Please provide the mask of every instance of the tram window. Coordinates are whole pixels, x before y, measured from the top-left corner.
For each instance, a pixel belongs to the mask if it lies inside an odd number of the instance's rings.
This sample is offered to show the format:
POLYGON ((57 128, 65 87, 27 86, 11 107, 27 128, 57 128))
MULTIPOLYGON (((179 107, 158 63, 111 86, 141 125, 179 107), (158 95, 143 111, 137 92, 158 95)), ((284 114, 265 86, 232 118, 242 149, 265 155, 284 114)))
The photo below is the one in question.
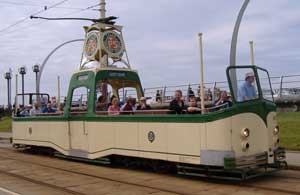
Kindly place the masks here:
POLYGON ((76 110, 85 111, 87 110, 87 106, 88 100, 89 89, 85 87, 80 87, 73 90, 71 106, 71 110, 74 111, 76 110))
POLYGON ((267 100, 273 101, 273 93, 271 85, 269 78, 269 76, 267 72, 263 70, 259 69, 257 71, 258 75, 261 88, 262 92, 262 97, 267 100))
POLYGON ((255 75, 254 72, 252 68, 238 68, 236 69, 230 69, 230 71, 231 79, 230 77, 232 87, 234 92, 234 96, 236 100, 236 101, 240 102, 252 100, 259 98, 258 91, 255 75), (237 85, 236 86, 232 76, 233 75, 235 70, 236 72, 237 85))
POLYGON ((136 88, 128 87, 123 87, 125 88, 120 88, 118 91, 119 98, 121 102, 125 102, 128 97, 130 97, 134 99, 135 100, 137 100, 138 97, 136 88))
POLYGON ((110 97, 111 97, 113 93, 112 92, 112 88, 110 84, 109 84, 107 80, 99 80, 96 84, 96 92, 95 109, 97 111, 107 111, 107 106, 110 101, 110 97))

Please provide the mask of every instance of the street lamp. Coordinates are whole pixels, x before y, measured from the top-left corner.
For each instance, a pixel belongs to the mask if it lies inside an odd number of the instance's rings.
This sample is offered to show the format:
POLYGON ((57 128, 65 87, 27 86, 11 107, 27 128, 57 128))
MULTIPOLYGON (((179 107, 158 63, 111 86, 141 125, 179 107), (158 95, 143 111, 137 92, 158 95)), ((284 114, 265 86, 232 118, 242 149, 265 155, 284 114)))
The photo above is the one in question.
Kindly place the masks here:
POLYGON ((38 93, 38 85, 37 87, 38 83, 38 73, 40 72, 40 68, 39 64, 37 64, 33 66, 32 69, 36 76, 36 93, 38 93))
POLYGON ((8 106, 8 110, 11 111, 11 78, 12 80, 11 73, 12 75, 11 71, 10 69, 10 71, 5 73, 4 76, 7 81, 7 90, 8 106))
POLYGON ((24 101, 25 103, 24 98, 24 76, 26 73, 26 68, 27 67, 23 66, 19 68, 19 74, 21 75, 22 79, 22 103, 24 106, 24 101))

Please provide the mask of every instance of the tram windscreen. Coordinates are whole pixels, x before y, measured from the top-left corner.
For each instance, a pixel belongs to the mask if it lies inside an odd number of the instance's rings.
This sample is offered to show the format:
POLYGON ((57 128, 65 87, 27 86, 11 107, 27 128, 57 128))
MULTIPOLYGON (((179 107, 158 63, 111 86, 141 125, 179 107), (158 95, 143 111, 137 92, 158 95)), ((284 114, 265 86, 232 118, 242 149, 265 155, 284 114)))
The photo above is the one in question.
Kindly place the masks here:
POLYGON ((272 101, 274 101, 273 97, 273 93, 270 80, 269 76, 267 71, 260 69, 258 69, 257 72, 259 79, 260 84, 262 92, 262 97, 267 100, 272 101))

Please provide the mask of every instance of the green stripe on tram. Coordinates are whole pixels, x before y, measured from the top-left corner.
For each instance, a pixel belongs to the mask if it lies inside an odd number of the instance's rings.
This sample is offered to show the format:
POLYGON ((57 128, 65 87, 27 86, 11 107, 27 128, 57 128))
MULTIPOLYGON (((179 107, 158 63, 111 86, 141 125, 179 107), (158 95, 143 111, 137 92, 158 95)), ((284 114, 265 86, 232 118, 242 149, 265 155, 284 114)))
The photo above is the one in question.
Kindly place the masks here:
POLYGON ((75 116, 65 117, 67 116, 59 117, 38 117, 14 118, 13 121, 23 121, 21 122, 30 121, 88 121, 111 122, 145 122, 168 123, 201 123, 210 122, 230 117, 238 114, 245 113, 252 113, 256 114, 266 123, 268 113, 276 111, 276 107, 274 103, 264 100, 255 100, 246 102, 233 105, 231 108, 205 114, 196 114, 192 115, 186 114, 178 115, 174 114, 156 115, 133 115, 105 116, 101 115, 101 116, 89 113, 83 116, 75 116))

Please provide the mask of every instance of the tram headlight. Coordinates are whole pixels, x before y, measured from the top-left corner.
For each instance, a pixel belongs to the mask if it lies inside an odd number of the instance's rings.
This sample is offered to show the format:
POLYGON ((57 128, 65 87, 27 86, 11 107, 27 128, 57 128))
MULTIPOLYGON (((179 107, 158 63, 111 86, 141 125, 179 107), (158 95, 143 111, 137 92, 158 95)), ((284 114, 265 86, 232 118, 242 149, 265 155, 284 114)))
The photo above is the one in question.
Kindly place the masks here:
POLYGON ((275 135, 278 135, 279 133, 279 126, 276 126, 273 131, 274 136, 275 135))
POLYGON ((246 138, 250 136, 250 130, 248 128, 244 128, 243 130, 242 128, 241 135, 243 138, 246 138))

